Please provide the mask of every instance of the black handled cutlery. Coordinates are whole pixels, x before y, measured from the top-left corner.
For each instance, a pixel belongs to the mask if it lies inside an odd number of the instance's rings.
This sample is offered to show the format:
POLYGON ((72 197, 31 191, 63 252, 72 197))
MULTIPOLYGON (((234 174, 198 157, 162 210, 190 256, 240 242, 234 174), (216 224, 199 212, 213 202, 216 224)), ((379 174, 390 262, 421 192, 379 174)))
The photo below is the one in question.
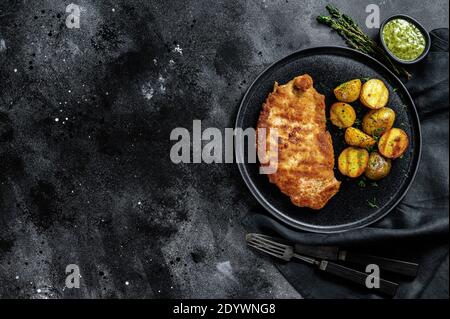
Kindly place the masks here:
POLYGON ((374 264, 386 271, 412 277, 416 277, 419 265, 415 263, 369 255, 355 253, 346 250, 342 250, 336 246, 310 246, 298 244, 295 244, 294 248, 295 252, 312 257, 334 261, 339 261, 367 266, 366 265, 374 264))
MULTIPOLYGON (((365 273, 325 260, 318 260, 314 258, 298 254, 294 250, 294 246, 287 245, 270 239, 265 236, 256 234, 247 234, 246 239, 249 246, 270 255, 286 261, 291 261, 293 257, 315 266, 320 270, 351 281, 369 289, 368 282, 370 274, 365 273)), ((390 296, 395 296, 399 284, 379 278, 379 285, 375 290, 386 294, 390 296)))

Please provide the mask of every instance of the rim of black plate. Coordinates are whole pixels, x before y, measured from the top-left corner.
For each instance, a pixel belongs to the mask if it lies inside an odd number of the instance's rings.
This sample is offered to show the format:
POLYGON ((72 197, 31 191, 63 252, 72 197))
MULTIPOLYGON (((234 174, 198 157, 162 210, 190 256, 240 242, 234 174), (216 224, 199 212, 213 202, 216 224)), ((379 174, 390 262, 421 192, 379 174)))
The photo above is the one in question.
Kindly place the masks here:
POLYGON ((372 215, 358 221, 347 224, 332 226, 316 226, 304 223, 290 217, 274 207, 264 197, 250 179, 244 160, 244 155, 241 151, 241 147, 236 147, 236 138, 235 141, 235 152, 236 160, 240 173, 251 193, 257 200, 269 213, 280 221, 294 228, 315 233, 321 233, 328 234, 345 232, 366 227, 380 220, 392 211, 404 198, 410 189, 417 174, 422 154, 422 136, 420 120, 415 104, 409 92, 403 82, 390 70, 380 62, 371 56, 351 48, 339 46, 317 46, 304 49, 298 50, 276 61, 262 71, 251 84, 242 98, 236 118, 235 125, 235 129, 240 128, 241 114, 243 105, 252 89, 262 76, 282 62, 300 54, 306 55, 314 51, 335 50, 347 51, 348 52, 369 60, 375 64, 395 80, 402 88, 410 102, 412 109, 411 111, 417 126, 417 132, 415 132, 417 143, 415 147, 417 153, 415 167, 408 173, 410 177, 403 192, 399 194, 396 200, 381 207, 372 215))

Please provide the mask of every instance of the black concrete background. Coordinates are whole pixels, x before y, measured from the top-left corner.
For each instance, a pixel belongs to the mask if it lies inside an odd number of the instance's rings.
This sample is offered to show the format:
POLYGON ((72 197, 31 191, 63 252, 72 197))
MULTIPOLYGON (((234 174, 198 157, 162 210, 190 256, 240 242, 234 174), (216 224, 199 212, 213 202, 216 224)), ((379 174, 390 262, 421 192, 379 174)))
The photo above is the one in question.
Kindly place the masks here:
MULTIPOLYGON (((48 298, 141 297, 151 298, 190 297, 297 298, 301 297, 282 277, 270 263, 245 249, 240 219, 250 211, 260 210, 241 180, 234 164, 172 164, 169 158, 171 130, 176 127, 192 128, 192 119, 201 119, 204 127, 232 127, 240 99, 251 81, 269 64, 297 49, 326 44, 342 44, 338 36, 315 22, 315 15, 325 12, 326 1, 263 0, 245 1, 147 1, 73 0, 82 7, 80 29, 68 29, 65 24, 67 1, 21 1, 1 0, 0 5, 0 297, 48 298), (77 263, 82 275, 80 289, 65 289, 65 266, 77 263)), ((418 19, 430 30, 448 25, 448 1, 360 1, 334 1, 334 3, 362 23, 366 19, 365 6, 370 3, 379 4, 383 19, 394 13, 406 13, 418 19)))

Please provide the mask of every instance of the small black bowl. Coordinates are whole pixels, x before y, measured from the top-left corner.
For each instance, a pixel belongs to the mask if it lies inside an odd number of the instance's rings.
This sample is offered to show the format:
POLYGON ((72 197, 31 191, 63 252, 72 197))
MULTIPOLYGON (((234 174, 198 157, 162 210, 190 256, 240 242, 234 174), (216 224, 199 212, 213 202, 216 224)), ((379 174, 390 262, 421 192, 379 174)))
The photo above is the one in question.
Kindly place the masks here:
POLYGON ((399 63, 404 64, 414 64, 420 61, 426 57, 430 50, 431 44, 431 39, 430 35, 426 29, 416 20, 411 17, 406 15, 399 14, 390 17, 383 22, 380 28, 379 35, 380 41, 383 47, 388 54, 391 58, 399 63), (383 30, 386 24, 395 19, 403 19, 413 24, 421 31, 425 38, 426 42, 425 50, 417 59, 410 61, 402 60, 397 57, 390 51, 385 42, 383 36, 383 30))

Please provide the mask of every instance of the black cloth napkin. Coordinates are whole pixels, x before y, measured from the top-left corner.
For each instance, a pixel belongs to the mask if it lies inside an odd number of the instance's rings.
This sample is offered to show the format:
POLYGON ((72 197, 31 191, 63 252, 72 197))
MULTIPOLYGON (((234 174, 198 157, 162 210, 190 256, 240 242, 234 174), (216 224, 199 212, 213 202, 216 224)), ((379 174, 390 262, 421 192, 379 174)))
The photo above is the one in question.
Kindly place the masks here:
MULTIPOLYGON (((401 283, 395 298, 449 298, 448 283, 449 267, 448 261, 449 243, 449 89, 448 29, 438 29, 431 32, 432 40, 432 48, 426 59, 410 69, 414 78, 405 83, 415 102, 420 115, 423 137, 423 152, 418 173, 413 185, 407 195, 394 211, 377 223, 362 229, 333 235, 307 233, 295 230, 276 221, 266 213, 248 215, 243 222, 248 231, 274 235, 299 243, 315 245, 336 245, 358 251, 420 263, 418 275, 414 280, 382 273, 382 277, 401 283)), ((319 271, 311 266, 298 262, 285 263, 274 261, 283 275, 304 298, 383 298, 380 295, 319 271)))

